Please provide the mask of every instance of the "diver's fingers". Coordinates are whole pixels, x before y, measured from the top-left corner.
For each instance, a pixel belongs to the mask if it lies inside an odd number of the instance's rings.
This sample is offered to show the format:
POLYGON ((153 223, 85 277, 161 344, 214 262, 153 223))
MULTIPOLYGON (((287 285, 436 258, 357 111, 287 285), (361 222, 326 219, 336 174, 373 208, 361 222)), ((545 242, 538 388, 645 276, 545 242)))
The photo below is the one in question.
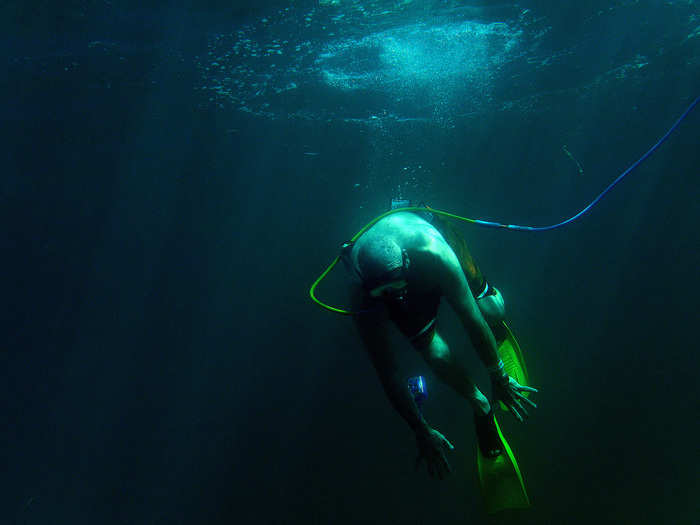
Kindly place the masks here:
POLYGON ((440 463, 443 468, 443 469, 445 472, 449 472, 450 470, 449 464, 444 454, 441 454, 440 457, 440 463))
POLYGON ((528 412, 522 404, 516 399, 514 399, 514 402, 518 408, 519 411, 524 417, 525 418, 529 417, 529 413, 528 412))
POLYGON ((448 475, 451 471, 450 465, 449 464, 444 456, 441 456, 440 461, 440 475, 441 473, 440 479, 442 479, 448 475))
POLYGON ((538 391, 539 390, 533 387, 523 385, 519 385, 518 390, 520 391, 533 392, 537 393, 538 391))
POLYGON ((512 403, 507 405, 511 413, 521 422, 523 422, 523 418, 522 417, 512 403))
POLYGON ((537 404, 532 401, 520 393, 518 392, 514 392, 514 393, 520 401, 523 401, 530 405, 533 408, 537 408, 537 404))
POLYGON ((443 479, 447 477, 450 473, 451 471, 449 465, 445 462, 442 469, 442 475, 441 479, 443 479))

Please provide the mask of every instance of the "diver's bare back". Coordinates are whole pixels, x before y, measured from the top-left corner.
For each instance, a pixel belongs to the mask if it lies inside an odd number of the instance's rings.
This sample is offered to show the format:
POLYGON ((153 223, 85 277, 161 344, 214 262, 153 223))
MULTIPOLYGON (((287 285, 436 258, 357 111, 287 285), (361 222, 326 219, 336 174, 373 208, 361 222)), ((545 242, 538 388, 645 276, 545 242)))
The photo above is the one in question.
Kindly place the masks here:
POLYGON ((431 274, 433 269, 437 270, 440 265, 437 261, 444 261, 452 251, 447 242, 436 228, 416 214, 411 212, 397 212, 380 220, 358 239, 352 252, 352 260, 354 267, 358 267, 357 256, 365 243, 372 243, 378 238, 392 238, 409 256, 412 262, 421 267, 422 280, 431 274))
POLYGON ((356 247, 360 248, 367 243, 371 243, 376 237, 391 238, 403 249, 410 251, 420 251, 437 248, 434 243, 442 244, 441 249, 449 248, 445 240, 435 227, 414 213, 408 212, 398 212, 381 219, 356 241, 356 247))

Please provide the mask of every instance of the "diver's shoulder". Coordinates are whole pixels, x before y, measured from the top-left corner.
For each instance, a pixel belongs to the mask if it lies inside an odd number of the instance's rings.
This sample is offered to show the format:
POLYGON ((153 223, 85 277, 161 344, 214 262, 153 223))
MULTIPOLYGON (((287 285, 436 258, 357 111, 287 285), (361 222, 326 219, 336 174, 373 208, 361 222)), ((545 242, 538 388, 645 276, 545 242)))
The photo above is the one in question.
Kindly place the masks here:
POLYGON ((412 229, 429 226, 431 225, 417 214, 412 212, 396 212, 381 219, 377 224, 389 227, 407 227, 412 229))
POLYGON ((437 229, 423 218, 413 212, 397 212, 381 219, 359 239, 369 243, 374 238, 388 236, 397 240, 401 246, 407 249, 432 250, 443 250, 444 239, 437 229))

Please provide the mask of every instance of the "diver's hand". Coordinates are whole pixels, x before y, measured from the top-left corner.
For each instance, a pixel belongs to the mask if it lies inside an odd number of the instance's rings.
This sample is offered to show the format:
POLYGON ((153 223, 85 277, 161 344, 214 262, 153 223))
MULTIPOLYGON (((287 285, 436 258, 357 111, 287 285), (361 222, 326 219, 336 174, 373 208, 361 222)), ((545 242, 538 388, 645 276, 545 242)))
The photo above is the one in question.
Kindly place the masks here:
POLYGON ((445 456, 445 450, 454 450, 454 446, 438 431, 428 427, 427 429, 416 432, 416 437, 419 455, 416 461, 416 470, 422 461, 425 461, 429 475, 432 477, 437 477, 442 480, 447 474, 452 472, 451 468, 445 456))
POLYGON ((528 412, 524 405, 526 404, 533 408, 537 408, 536 404, 524 396, 521 392, 531 392, 535 393, 539 391, 532 387, 521 385, 512 377, 504 373, 503 375, 491 375, 492 391, 493 397, 495 402, 501 401, 518 420, 522 422, 524 418, 529 416, 528 412))

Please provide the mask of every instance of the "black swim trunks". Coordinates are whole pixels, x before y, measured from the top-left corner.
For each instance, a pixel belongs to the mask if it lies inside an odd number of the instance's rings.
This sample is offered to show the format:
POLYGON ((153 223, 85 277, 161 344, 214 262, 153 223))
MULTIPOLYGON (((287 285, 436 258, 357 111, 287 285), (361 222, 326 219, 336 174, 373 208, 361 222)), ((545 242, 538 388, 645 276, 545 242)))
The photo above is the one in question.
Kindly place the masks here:
POLYGON ((439 292, 417 294, 411 293, 410 288, 404 301, 390 301, 387 305, 390 319, 395 323, 398 328, 410 341, 414 342, 423 337, 428 337, 434 331, 436 319, 441 298, 439 292))

